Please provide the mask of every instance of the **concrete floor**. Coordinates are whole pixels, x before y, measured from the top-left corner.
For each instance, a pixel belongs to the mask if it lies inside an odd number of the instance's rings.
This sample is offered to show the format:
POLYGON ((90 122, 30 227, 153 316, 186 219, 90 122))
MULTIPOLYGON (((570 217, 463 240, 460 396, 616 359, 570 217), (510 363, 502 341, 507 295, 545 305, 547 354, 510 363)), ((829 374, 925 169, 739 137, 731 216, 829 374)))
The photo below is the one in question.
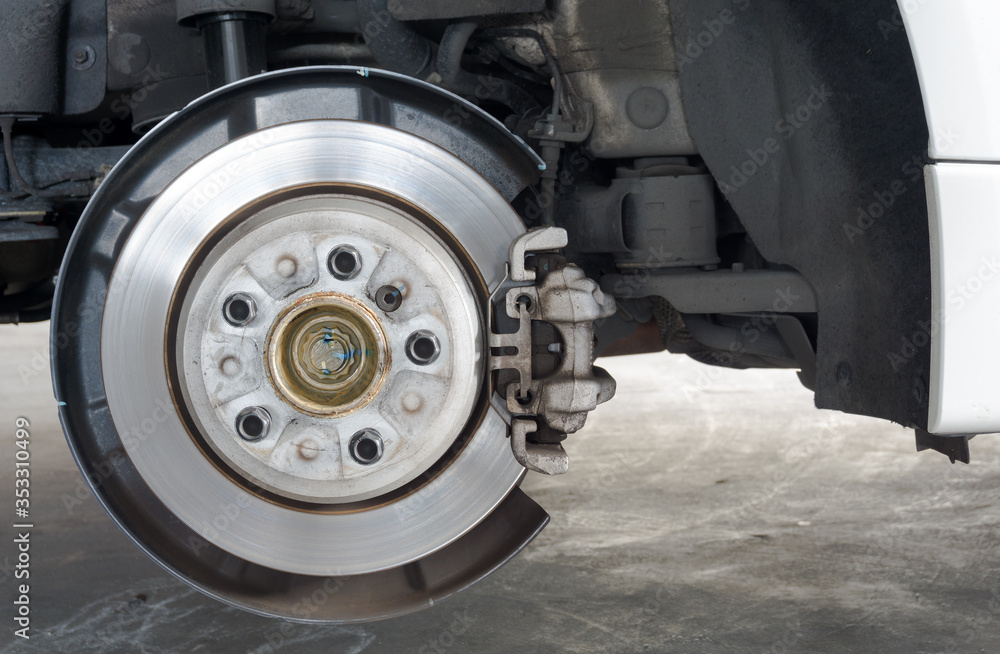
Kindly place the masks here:
MULTIPOLYGON (((672 652, 885 652, 1000 652, 1000 440, 988 436, 972 442, 972 466, 950 465, 942 455, 914 452, 912 433, 892 424, 813 409, 810 395, 789 372, 722 372, 670 355, 630 357, 604 362, 619 382, 618 398, 592 415, 585 431, 570 439, 571 473, 553 479, 530 474, 523 487, 553 516, 551 524, 525 553, 486 581, 432 609, 406 617, 363 626, 304 627, 256 617, 209 600, 163 572, 122 535, 86 491, 58 427, 47 369, 47 326, 0 327, 0 440, 9 451, 0 465, 0 497, 4 506, 12 506, 14 418, 23 414, 32 422, 32 640, 13 638, 11 615, 15 581, 0 570, 3 621, 0 652, 349 652, 353 653, 672 652)), ((5 516, 0 562, 17 555, 5 516)))

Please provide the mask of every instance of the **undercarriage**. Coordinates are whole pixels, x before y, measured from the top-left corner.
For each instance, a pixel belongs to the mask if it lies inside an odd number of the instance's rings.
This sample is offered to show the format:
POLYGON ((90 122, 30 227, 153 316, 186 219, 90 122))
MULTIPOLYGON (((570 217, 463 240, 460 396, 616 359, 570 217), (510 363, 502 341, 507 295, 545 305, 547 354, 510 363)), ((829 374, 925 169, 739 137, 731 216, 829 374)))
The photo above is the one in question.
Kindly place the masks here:
POLYGON ((855 32, 895 2, 775 3, 761 8, 747 1, 452 0, 46 0, 37 5, 0 1, 0 119, 6 155, 0 163, 0 318, 9 323, 52 320, 52 369, 63 425, 78 464, 114 521, 165 568, 212 596, 249 610, 299 620, 345 622, 378 619, 426 607, 488 575, 529 544, 549 518, 518 486, 526 472, 565 474, 571 465, 563 445, 615 391, 614 379, 594 364, 597 357, 668 351, 713 367, 793 369, 821 407, 878 417, 916 428, 928 447, 954 452, 926 432, 931 352, 918 342, 931 307, 928 214, 922 175, 928 138, 913 61, 905 38, 880 40, 876 52, 855 32), (320 589, 338 598, 320 606, 304 601, 320 589))

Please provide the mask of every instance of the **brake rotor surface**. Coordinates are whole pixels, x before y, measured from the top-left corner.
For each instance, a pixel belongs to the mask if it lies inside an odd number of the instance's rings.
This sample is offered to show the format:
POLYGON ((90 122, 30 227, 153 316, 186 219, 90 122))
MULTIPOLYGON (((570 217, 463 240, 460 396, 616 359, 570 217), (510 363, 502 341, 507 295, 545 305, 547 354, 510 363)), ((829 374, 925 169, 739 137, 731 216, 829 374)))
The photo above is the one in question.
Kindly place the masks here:
MULTIPOLYGON (((393 187, 397 196, 460 230, 463 221, 517 219, 512 210, 461 162, 435 146, 398 130, 349 121, 308 121, 272 127, 231 142, 186 170, 149 207, 118 259, 105 309, 101 356, 110 412, 120 432, 134 431, 157 405, 167 414, 156 437, 124 445, 145 482, 178 518, 193 527, 211 523, 219 506, 238 501, 247 491, 218 469, 189 434, 174 404, 163 347, 173 308, 181 307, 176 357, 183 371, 181 390, 200 433, 237 473, 280 495, 326 503, 365 499, 395 489, 425 471, 461 434, 483 385, 481 317, 477 315, 471 285, 428 229, 386 207, 343 196, 311 195, 272 204, 246 218, 256 203, 330 182, 380 191, 393 187), (314 417, 283 400, 265 371, 267 334, 279 314, 317 292, 341 292, 353 297, 378 321, 369 290, 393 283, 428 296, 421 303, 412 297, 380 320, 390 346, 374 355, 392 359, 392 370, 373 401, 340 418, 314 417), (342 282, 320 268, 324 255, 344 242, 358 248, 373 273, 342 282), (431 372, 406 363, 405 336, 430 327, 448 345, 431 372), (389 455, 373 469, 352 462, 346 454, 349 437, 370 426, 382 433, 389 455), (222 299, 238 290, 259 298, 257 320, 265 332, 229 327, 222 316, 222 299), (274 424, 268 438, 248 445, 233 431, 236 414, 248 404, 267 408, 274 424), (419 393, 420 402, 444 399, 423 426, 405 417, 405 393, 419 393), (174 298, 199 251, 217 238, 218 242, 195 270, 194 297, 174 298), (226 365, 235 358, 241 374, 231 385, 226 383, 226 365), (214 181, 228 168, 241 171, 231 184, 214 181), (425 272, 412 260, 434 250, 425 272), (300 455, 305 447, 317 455, 310 460, 300 455)), ((352 512, 317 512, 251 494, 241 518, 208 539, 229 552, 269 567, 307 574, 359 574, 401 565, 441 548, 475 525, 507 495, 523 473, 510 454, 501 418, 489 410, 465 449, 447 468, 417 491, 389 504, 352 512), (433 512, 413 509, 416 504, 437 507, 433 512)))

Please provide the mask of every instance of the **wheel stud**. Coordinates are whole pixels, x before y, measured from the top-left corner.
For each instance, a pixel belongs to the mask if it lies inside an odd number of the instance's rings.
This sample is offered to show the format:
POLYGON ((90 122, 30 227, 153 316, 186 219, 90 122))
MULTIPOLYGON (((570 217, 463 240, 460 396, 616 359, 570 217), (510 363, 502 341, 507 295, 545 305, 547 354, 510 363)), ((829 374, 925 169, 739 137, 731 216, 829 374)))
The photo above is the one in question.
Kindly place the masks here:
POLYGON ((354 246, 346 245, 340 245, 333 249, 328 256, 327 264, 330 272, 337 279, 343 281, 349 280, 354 278, 360 273, 362 266, 362 262, 360 254, 354 246))
POLYGON ((349 444, 349 450, 352 458, 358 463, 364 465, 370 465, 378 461, 383 456, 383 442, 378 432, 373 429, 364 429, 353 436, 349 444))
POLYGON ((244 327, 251 323, 256 317, 257 309, 254 298, 246 293, 238 292, 229 296, 225 301, 223 307, 223 315, 226 322, 235 327, 244 327))
POLYGON ((269 431, 271 423, 271 417, 267 410, 262 407, 248 407, 239 413, 236 419, 235 424, 236 430, 239 436, 246 441, 253 442, 258 441, 266 437, 269 431))
POLYGON ((377 306, 384 311, 388 313, 396 310, 401 306, 402 300, 402 293, 397 287, 389 285, 380 287, 377 292, 375 298, 377 306))
POLYGON ((420 330, 411 334, 407 340, 406 345, 406 353, 409 359, 414 363, 420 365, 427 365, 435 361, 439 356, 441 351, 440 344, 436 336, 431 332, 424 330, 420 330))

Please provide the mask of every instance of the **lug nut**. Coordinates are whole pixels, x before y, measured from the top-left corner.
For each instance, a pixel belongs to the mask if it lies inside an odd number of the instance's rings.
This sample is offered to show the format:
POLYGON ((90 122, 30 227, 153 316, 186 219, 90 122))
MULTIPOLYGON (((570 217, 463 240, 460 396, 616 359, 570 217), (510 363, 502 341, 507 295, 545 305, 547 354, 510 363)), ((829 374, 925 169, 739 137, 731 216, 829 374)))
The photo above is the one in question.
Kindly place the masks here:
POLYGON ((226 321, 231 325, 235 327, 243 327, 249 324, 255 319, 257 310, 255 300, 248 293, 238 292, 231 295, 225 300, 223 308, 223 314, 226 321))
POLYGON ((271 417, 267 410, 262 407, 248 407, 239 413, 235 422, 236 431, 240 437, 249 442, 258 441, 266 437, 269 431, 271 423, 271 417))
POLYGON ((428 365, 437 359, 441 351, 440 344, 436 336, 431 332, 424 330, 420 330, 411 334, 407 340, 406 345, 406 353, 409 359, 414 363, 420 365, 428 365))
POLYGON ((353 279, 360 273, 362 266, 362 262, 361 257, 357 249, 349 245, 339 245, 330 252, 327 262, 330 273, 336 278, 342 281, 353 279))
POLYGON ((364 465, 369 465, 378 461, 383 456, 383 442, 378 432, 373 429, 364 429, 353 436, 349 444, 349 450, 352 457, 357 463, 364 465))
POLYGON ((402 292, 395 286, 386 285, 381 287, 377 292, 375 298, 377 306, 385 312, 392 312, 396 310, 401 306, 402 300, 402 292))

